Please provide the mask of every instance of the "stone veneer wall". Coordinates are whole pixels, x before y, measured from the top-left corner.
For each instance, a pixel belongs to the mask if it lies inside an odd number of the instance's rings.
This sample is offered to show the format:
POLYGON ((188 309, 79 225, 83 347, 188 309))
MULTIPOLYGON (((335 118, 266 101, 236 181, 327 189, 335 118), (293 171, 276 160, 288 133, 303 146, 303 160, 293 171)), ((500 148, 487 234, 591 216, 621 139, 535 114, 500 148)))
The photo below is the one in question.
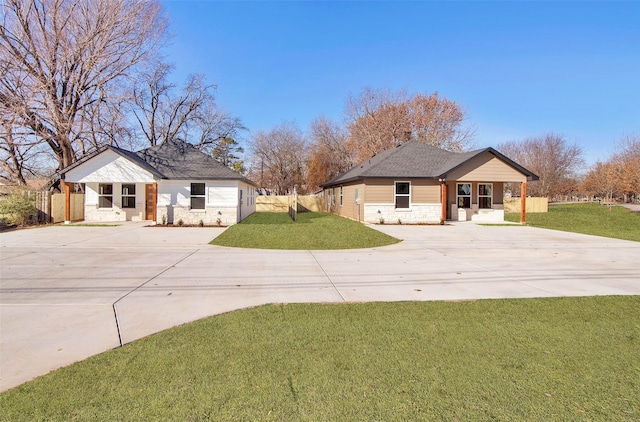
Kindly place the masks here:
POLYGON ((84 210, 84 220, 90 222, 114 222, 131 220, 129 221, 140 221, 144 220, 143 212, 136 209, 129 209, 125 210, 114 206, 113 208, 105 209, 98 209, 95 204, 90 205, 85 205, 84 210))
POLYGON ((394 204, 365 204, 364 209, 364 222, 375 224, 380 224, 382 218, 385 224, 439 224, 441 217, 441 204, 411 204, 411 210, 397 210, 394 204))
POLYGON ((504 222, 504 210, 501 204, 495 204, 493 209, 479 209, 477 204, 473 204, 471 209, 458 208, 456 204, 451 204, 451 211, 452 221, 465 221, 484 222, 493 223, 504 222))
POLYGON ((504 210, 500 209, 483 209, 481 210, 477 210, 471 217, 472 222, 489 222, 491 223, 504 222, 504 210))
POLYGON ((199 225, 201 220, 204 225, 217 225, 228 226, 237 223, 237 207, 208 207, 204 210, 192 210, 188 207, 174 206, 157 206, 157 224, 165 223, 177 225, 179 220, 182 220, 185 225, 199 225))

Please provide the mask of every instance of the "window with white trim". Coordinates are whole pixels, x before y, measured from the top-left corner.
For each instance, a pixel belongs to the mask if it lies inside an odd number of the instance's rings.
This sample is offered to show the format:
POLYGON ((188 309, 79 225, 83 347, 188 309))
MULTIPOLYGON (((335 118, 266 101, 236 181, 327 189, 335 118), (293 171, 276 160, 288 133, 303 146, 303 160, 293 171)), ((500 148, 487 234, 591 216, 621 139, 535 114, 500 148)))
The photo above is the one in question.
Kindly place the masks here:
POLYGON ((343 206, 343 186, 340 186, 339 191, 339 205, 342 206, 343 206))
POLYGON ((457 183, 457 204, 458 208, 471 208, 471 183, 457 183))
POLYGON ((191 183, 190 190, 190 203, 191 209, 205 209, 205 183, 191 183))
POLYGON ((122 208, 135 208, 135 194, 136 184, 122 184, 121 195, 122 208))
POLYGON ((410 182, 395 182, 395 209, 410 209, 410 182))
POLYGON ((492 209, 492 183, 479 183, 478 186, 478 205, 480 209, 492 209))
POLYGON ((111 184, 100 183, 99 186, 98 196, 99 194, 98 203, 98 208, 113 208, 113 185, 111 184))

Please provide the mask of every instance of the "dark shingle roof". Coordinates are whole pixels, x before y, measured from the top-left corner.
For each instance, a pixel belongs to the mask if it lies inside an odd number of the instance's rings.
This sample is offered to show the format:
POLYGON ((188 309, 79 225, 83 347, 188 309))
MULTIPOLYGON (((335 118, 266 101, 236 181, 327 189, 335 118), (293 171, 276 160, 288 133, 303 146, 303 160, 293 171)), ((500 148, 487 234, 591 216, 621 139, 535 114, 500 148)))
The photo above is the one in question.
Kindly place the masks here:
POLYGON ((445 178, 448 173, 475 157, 485 152, 490 152, 524 174, 536 180, 537 176, 498 152, 491 148, 487 148, 461 153, 452 152, 417 141, 410 141, 385 151, 361 163, 323 185, 325 187, 365 178, 423 178, 434 179, 445 178))
POLYGON ((157 178, 162 179, 185 180, 242 180, 252 185, 258 186, 243 176, 217 161, 212 157, 200 151, 192 145, 186 142, 178 140, 168 140, 159 145, 136 152, 132 152, 111 146, 104 147, 61 171, 62 174, 108 149, 113 151, 151 173, 157 178))
POLYGON ((233 180, 244 179, 243 176, 217 161, 212 157, 200 151, 192 145, 183 141, 177 140, 169 140, 164 142, 160 145, 148 148, 135 153, 142 160, 154 168, 167 179, 194 180, 201 180, 224 179, 233 180))

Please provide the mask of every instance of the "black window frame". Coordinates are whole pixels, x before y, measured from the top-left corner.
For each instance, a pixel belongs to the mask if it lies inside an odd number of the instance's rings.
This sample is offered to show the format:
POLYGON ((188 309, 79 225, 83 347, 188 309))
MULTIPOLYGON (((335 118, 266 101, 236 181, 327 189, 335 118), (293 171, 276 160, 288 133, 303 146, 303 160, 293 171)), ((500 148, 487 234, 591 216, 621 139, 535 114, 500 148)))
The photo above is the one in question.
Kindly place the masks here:
POLYGON ((109 209, 113 208, 113 183, 99 183, 98 188, 98 208, 109 209))
POLYGON ((206 208, 206 184, 198 182, 192 182, 190 185, 190 209, 203 210, 206 208))
POLYGON ((136 197, 136 183, 123 183, 121 187, 121 200, 122 208, 131 209, 135 209, 136 205, 135 203, 136 197))
POLYGON ((411 209, 411 182, 407 181, 395 181, 394 184, 394 203, 395 209, 411 209), (399 186, 405 186, 405 184, 407 188, 405 193, 404 189, 399 193, 399 186))
POLYGON ((492 209, 493 201, 493 183, 478 183, 478 205, 479 209, 492 209), (490 186, 488 195, 485 190, 482 194, 481 192, 481 186, 490 186))
POLYGON ((472 183, 467 183, 464 182, 456 184, 456 201, 458 208, 469 209, 471 208, 472 190, 472 183), (460 186, 467 185, 469 186, 469 193, 467 194, 463 193, 462 195, 460 192, 460 186), (466 205, 465 203, 468 199, 468 203, 466 205))

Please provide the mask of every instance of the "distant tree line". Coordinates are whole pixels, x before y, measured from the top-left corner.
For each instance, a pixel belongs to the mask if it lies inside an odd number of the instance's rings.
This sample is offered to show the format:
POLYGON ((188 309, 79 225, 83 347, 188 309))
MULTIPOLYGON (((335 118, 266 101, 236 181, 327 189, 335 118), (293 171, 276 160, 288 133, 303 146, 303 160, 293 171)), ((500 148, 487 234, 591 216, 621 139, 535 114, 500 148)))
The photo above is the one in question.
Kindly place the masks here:
POLYGON ((584 179, 583 186, 583 190, 604 200, 611 202, 616 198, 620 198, 625 202, 640 202, 640 132, 626 136, 621 139, 616 148, 616 153, 611 156, 608 160, 602 162, 598 161, 595 165, 588 173, 584 179))
MULTIPOLYGON (((291 121, 285 121, 272 128, 254 132, 248 142, 247 159, 238 140, 247 130, 240 118, 233 116, 216 103, 216 87, 199 74, 189 75, 181 87, 169 82, 173 66, 162 59, 159 52, 167 37, 168 22, 159 0, 3 0, 0 6, 0 180, 23 185, 29 177, 44 176, 69 165, 100 146, 113 145, 132 150, 160 144, 168 139, 179 138, 186 140, 234 170, 247 175, 268 191, 280 194, 292 192, 313 193, 323 184, 360 162, 404 142, 414 140, 453 151, 465 151, 474 147, 474 129, 463 106, 437 93, 367 88, 347 98, 342 118, 337 122, 320 115, 304 130, 291 121)), ((637 199, 640 191, 639 134, 623 138, 610 159, 598 163, 584 176, 583 150, 579 145, 570 143, 561 135, 550 133, 542 136, 503 143, 496 148, 541 177, 539 181, 528 183, 528 194, 558 199, 587 195, 608 198, 637 199)), ((520 194, 517 186, 506 186, 514 196, 520 194)))
POLYGON ((299 193, 312 193, 318 190, 319 186, 347 170, 357 163, 404 142, 415 140, 453 151, 464 151, 473 144, 474 129, 468 122, 466 110, 455 102, 441 96, 437 93, 424 93, 410 94, 405 91, 394 92, 389 90, 365 88, 358 95, 347 98, 343 124, 321 116, 312 121, 306 134, 293 122, 284 122, 268 132, 260 131, 252 136, 249 146, 251 157, 249 174, 252 179, 276 194, 285 194, 293 191, 294 186, 299 193))

